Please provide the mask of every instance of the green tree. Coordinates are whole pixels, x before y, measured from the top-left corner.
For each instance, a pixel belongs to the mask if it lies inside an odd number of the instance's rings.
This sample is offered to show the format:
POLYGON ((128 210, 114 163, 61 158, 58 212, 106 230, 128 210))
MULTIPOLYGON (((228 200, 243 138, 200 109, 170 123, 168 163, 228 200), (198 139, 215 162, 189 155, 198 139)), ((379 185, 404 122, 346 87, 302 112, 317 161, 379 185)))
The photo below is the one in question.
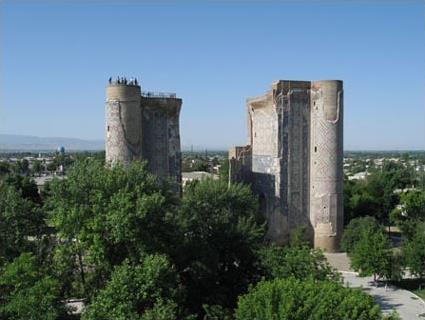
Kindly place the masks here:
POLYGON ((373 216, 382 223, 388 223, 390 212, 395 208, 399 201, 399 196, 393 191, 398 188, 402 189, 416 183, 416 178, 412 173, 412 168, 405 168, 402 164, 398 164, 394 162, 385 162, 381 171, 369 171, 370 175, 363 181, 355 181, 344 180, 344 196, 345 222, 347 223, 352 219, 368 215, 373 216))
POLYGON ((29 171, 29 163, 27 159, 17 160, 15 167, 15 170, 17 174, 22 174, 26 175, 29 171))
POLYGON ((389 243, 388 239, 382 231, 376 231, 371 229, 367 229, 362 232, 359 240, 355 244, 352 251, 350 253, 351 265, 355 271, 359 271, 360 276, 366 276, 373 275, 375 283, 378 277, 389 277, 391 265, 392 254, 389 248, 389 243))
POLYGON ((28 253, 24 253, 12 262, 5 266, 0 275, 0 319, 7 319, 25 320, 32 319, 36 320, 41 319, 52 320, 57 319, 60 314, 64 312, 64 307, 60 301, 59 288, 59 284, 57 280, 45 274, 36 261, 35 257, 28 253))
POLYGON ((347 288, 336 282, 330 281, 315 281, 311 279, 304 281, 292 278, 287 279, 279 279, 261 282, 251 289, 249 293, 240 297, 236 311, 236 319, 241 320, 251 319, 266 320, 304 319, 309 320, 354 319, 366 319, 371 320, 383 318, 379 306, 374 303, 372 297, 364 293, 359 289, 355 289, 347 288))
POLYGON ((388 222, 390 213, 397 204, 399 200, 398 195, 393 192, 397 187, 404 186, 404 183, 400 182, 394 177, 395 173, 394 171, 388 171, 388 172, 383 169, 383 172, 376 172, 370 175, 367 179, 367 183, 365 186, 365 192, 369 195, 371 200, 378 204, 378 208, 376 210, 373 214, 368 214, 374 216, 382 223, 388 222))
POLYGON ((46 167, 47 171, 51 172, 51 173, 57 170, 57 162, 56 164, 53 160, 53 162, 48 163, 46 167))
POLYGON ((256 252, 262 244, 264 233, 264 226, 257 216, 257 200, 252 194, 249 187, 237 184, 229 186, 226 182, 208 179, 188 186, 182 200, 181 208, 175 218, 175 224, 182 238, 175 243, 179 243, 173 256, 183 281, 187 287, 189 308, 200 315, 213 306, 219 306, 225 309, 233 309, 238 295, 245 291, 250 283, 258 276, 258 259, 256 252))
POLYGON ((219 171, 219 176, 220 180, 221 180, 227 183, 229 182, 229 161, 226 157, 222 162, 219 171))
POLYGON ((265 275, 265 278, 269 280, 274 279, 283 279, 292 277, 301 280, 310 278, 316 280, 332 280, 339 281, 340 277, 339 273, 329 265, 322 251, 317 249, 312 249, 306 244, 297 245, 291 244, 288 246, 282 247, 273 245, 262 249, 259 254, 261 258, 261 265, 265 275))
POLYGON ((11 171, 11 166, 8 162, 2 161, 0 161, 0 177, 1 177, 10 173, 11 171))
POLYGON ((122 264, 116 267, 105 287, 96 296, 83 314, 82 320, 95 320, 136 319, 146 320, 150 319, 154 320, 170 320, 177 319, 179 315, 178 310, 178 303, 181 298, 177 274, 174 268, 166 257, 158 255, 148 255, 141 260, 139 264, 133 264, 128 260, 124 260, 122 264))
MULTIPOLYGON (((374 172, 366 181, 351 181, 347 179, 344 182, 344 217, 345 215, 344 223, 347 224, 353 219, 366 216, 372 216, 381 221, 385 221, 385 210, 383 207, 383 197, 386 195, 380 187, 380 182, 385 183, 378 178, 374 172)), ((391 198, 393 194, 392 190, 386 192, 391 192, 391 198)), ((378 172, 379 178, 380 176, 378 172)))
POLYGON ((32 165, 32 170, 36 175, 40 176, 40 175, 43 170, 43 166, 41 161, 37 160, 35 160, 32 165))
POLYGON ((350 171, 351 171, 352 174, 357 174, 355 173, 363 172, 367 170, 366 166, 366 162, 362 160, 358 160, 353 163, 353 164, 350 171))
POLYGON ((100 152, 96 152, 93 154, 93 158, 96 160, 98 160, 104 163, 105 161, 105 151, 98 151, 100 152))
POLYGON ((22 197, 29 200, 35 204, 41 204, 41 200, 36 183, 32 178, 27 176, 23 176, 19 174, 14 173, 9 175, 4 179, 4 183, 11 186, 16 190, 21 193, 22 197))
POLYGON ((374 217, 368 216, 364 216, 366 217, 361 217, 351 220, 344 230, 344 232, 341 241, 341 248, 348 253, 351 253, 355 245, 361 238, 363 232, 367 230, 371 230, 374 232, 378 232, 382 230, 382 228, 374 217))
POLYGON ((398 188, 402 189, 411 186, 415 183, 415 179, 412 175, 412 168, 409 166, 404 166, 403 164, 392 161, 385 161, 382 170, 382 175, 384 176, 384 180, 388 183, 386 184, 393 189, 398 188))
MULTIPOLYGON (((50 184, 46 207, 50 214, 50 222, 56 229, 59 242, 58 250, 63 250, 74 257, 80 279, 90 296, 97 288, 101 288, 108 279, 115 265, 119 265, 127 258, 133 261, 138 261, 142 254, 152 252, 167 252, 171 246, 171 236, 173 227, 167 220, 167 215, 174 211, 177 199, 170 187, 160 184, 156 178, 148 172, 145 163, 133 162, 126 168, 120 165, 105 167, 101 161, 87 159, 73 165, 66 179, 53 181, 50 184), (90 274, 85 274, 87 269, 91 270, 90 274), (60 248, 66 246, 66 250, 60 248)), ((55 255, 57 264, 64 266, 57 259, 67 256, 60 253, 55 255)))
POLYGON ((405 264, 413 274, 423 279, 425 278, 425 222, 419 222, 416 226, 412 235, 410 239, 406 239, 403 241, 402 252, 405 260, 405 264))
POLYGON ((2 261, 9 261, 18 256, 22 251, 34 251, 38 240, 44 234, 46 226, 44 220, 44 216, 41 210, 38 210, 31 201, 23 197, 21 192, 20 192, 10 185, 0 182, 0 265, 2 261), (29 241, 30 236, 33 240, 29 241))
POLYGON ((350 220, 354 218, 368 216, 373 215, 377 218, 381 220, 384 215, 381 208, 380 204, 376 198, 367 192, 362 192, 353 195, 350 200, 351 216, 348 217, 350 220))
POLYGON ((207 172, 208 170, 208 165, 207 161, 202 160, 198 160, 193 164, 191 172, 192 171, 202 171, 207 172))
POLYGON ((418 222, 425 222, 425 191, 418 190, 414 190, 406 193, 401 194, 400 205, 395 209, 391 213, 391 220, 399 226, 402 231, 404 236, 408 238, 412 237, 415 232, 415 229, 418 222))
POLYGON ((206 320, 232 320, 234 319, 233 314, 233 310, 224 308, 222 306, 216 305, 203 305, 203 307, 205 314, 203 318, 201 319, 206 320))

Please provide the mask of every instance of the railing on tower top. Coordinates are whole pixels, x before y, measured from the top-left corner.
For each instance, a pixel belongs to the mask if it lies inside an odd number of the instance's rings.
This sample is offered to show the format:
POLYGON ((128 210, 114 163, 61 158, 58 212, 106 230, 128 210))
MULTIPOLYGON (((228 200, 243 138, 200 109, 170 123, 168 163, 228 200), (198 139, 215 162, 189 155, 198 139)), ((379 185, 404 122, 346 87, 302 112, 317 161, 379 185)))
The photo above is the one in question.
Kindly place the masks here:
POLYGON ((141 94, 144 97, 164 98, 176 98, 176 93, 158 92, 154 92, 142 91, 141 94))

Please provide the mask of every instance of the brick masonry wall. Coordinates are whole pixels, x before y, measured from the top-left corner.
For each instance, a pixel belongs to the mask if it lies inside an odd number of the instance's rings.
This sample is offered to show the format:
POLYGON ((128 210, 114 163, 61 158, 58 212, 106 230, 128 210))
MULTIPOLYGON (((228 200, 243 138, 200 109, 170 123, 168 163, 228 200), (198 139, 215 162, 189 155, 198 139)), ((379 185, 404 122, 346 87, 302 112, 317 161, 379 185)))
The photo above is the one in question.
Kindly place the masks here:
POLYGON ((342 230, 343 213, 342 196, 342 166, 343 148, 342 125, 342 81, 277 81, 272 84, 272 89, 263 96, 247 99, 248 125, 248 141, 251 153, 234 159, 233 153, 228 154, 232 158, 231 181, 251 183, 254 192, 259 196, 261 209, 268 222, 267 238, 276 243, 287 243, 290 231, 303 226, 314 245, 329 251, 337 251, 342 230), (251 168, 244 168, 241 163, 248 163, 251 168))

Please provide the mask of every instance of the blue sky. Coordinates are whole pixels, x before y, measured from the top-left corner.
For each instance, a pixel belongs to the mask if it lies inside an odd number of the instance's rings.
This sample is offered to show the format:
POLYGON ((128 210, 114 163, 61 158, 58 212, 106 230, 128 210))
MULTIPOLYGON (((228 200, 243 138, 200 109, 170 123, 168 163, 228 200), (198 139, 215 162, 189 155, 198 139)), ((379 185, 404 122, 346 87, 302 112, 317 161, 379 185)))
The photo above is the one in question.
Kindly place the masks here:
POLYGON ((156 3, 139 1, 63 1, 3 1, 0 5, 0 133, 71 137, 87 139, 103 139, 105 86, 109 76, 123 75, 138 77, 144 90, 175 92, 182 98, 181 129, 182 144, 214 148, 223 148, 246 143, 245 98, 264 93, 275 79, 309 80, 326 79, 342 79, 345 87, 344 149, 425 149, 425 6, 423 1, 297 1, 167 1, 156 3))

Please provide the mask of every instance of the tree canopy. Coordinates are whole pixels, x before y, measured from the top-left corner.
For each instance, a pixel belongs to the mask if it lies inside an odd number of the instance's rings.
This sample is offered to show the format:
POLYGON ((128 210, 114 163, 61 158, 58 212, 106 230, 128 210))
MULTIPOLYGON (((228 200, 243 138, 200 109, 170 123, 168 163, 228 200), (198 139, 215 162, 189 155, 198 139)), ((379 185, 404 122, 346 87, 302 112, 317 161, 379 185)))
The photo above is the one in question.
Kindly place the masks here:
POLYGON ((425 222, 425 191, 419 190, 413 190, 401 194, 400 201, 400 205, 395 208, 391 213, 391 218, 394 223, 401 229, 406 237, 409 238, 414 234, 416 225, 419 222, 425 222))
MULTIPOLYGON (((358 296, 342 286, 339 274, 331 268, 320 250, 315 250, 295 236, 287 247, 268 246, 264 241, 265 222, 258 212, 258 200, 247 185, 229 184, 224 179, 197 181, 188 185, 180 199, 172 185, 150 174, 145 163, 133 162, 127 167, 119 165, 105 166, 104 160, 78 159, 69 169, 64 179, 53 179, 40 196, 33 181, 23 174, 7 173, 0 182, 0 283, 1 317, 7 319, 64 319, 66 301, 71 298, 83 298, 86 307, 81 319, 140 319, 144 320, 163 319, 232 319, 239 300, 238 317, 249 315, 247 306, 256 304, 250 298, 265 281, 277 292, 283 288, 299 292, 304 290, 312 295, 300 296, 310 303, 314 295, 321 297, 320 312, 334 307, 326 297, 333 289, 340 304, 338 314, 354 315, 372 312, 368 303, 363 303, 364 309, 355 309, 358 296), (343 292, 352 298, 343 299, 343 292)), ((296 313, 312 309, 312 304, 292 306, 295 298, 288 293, 270 296, 264 295, 266 303, 285 309, 284 304, 296 313), (285 300, 266 300, 277 297, 285 300)), ((361 242, 362 236, 353 235, 351 241, 353 245, 361 242)), ((68 312, 67 318, 75 317, 68 312)), ((253 308, 262 309, 263 304, 253 308)))
POLYGON ((329 265, 322 251, 317 249, 312 249, 307 243, 301 242, 292 242, 287 246, 279 246, 273 245, 262 248, 259 253, 262 267, 266 279, 283 279, 292 277, 301 280, 305 279, 324 280, 330 280, 339 281, 340 277, 339 273, 329 265))
POLYGON ((343 235, 341 241, 341 249, 349 253, 353 250, 356 243, 361 239, 363 232, 370 230, 373 232, 378 232, 382 231, 382 228, 374 217, 370 216, 364 216, 366 217, 361 217, 351 220, 349 224, 345 227, 343 235))
POLYGON ((0 275, 0 318, 3 319, 27 320, 32 319, 36 320, 40 319, 53 320, 58 318, 60 314, 63 314, 64 307, 60 300, 60 285, 58 281, 44 272, 37 262, 35 257, 29 253, 23 253, 10 263, 6 264, 0 275))
POLYGON ((146 320, 150 319, 155 320, 170 320, 177 319, 178 313, 178 303, 181 298, 177 274, 174 268, 165 256, 155 255, 149 255, 142 258, 140 262, 136 264, 131 263, 128 259, 124 260, 122 264, 116 267, 106 285, 96 296, 88 307, 82 318, 84 320, 96 320, 135 319, 146 320))
POLYGON ((382 319, 382 315, 379 307, 373 301, 372 297, 364 293, 359 289, 351 289, 342 286, 338 283, 330 281, 299 280, 294 278, 260 282, 258 285, 251 289, 249 293, 240 297, 236 311, 236 319, 241 320, 251 319, 266 320, 276 320, 309 319, 313 320, 340 319, 382 319))
POLYGON ((404 240, 402 247, 402 252, 405 260, 405 264, 413 274, 420 278, 425 279, 425 222, 418 222, 415 227, 410 237, 404 240))
POLYGON ((22 252, 33 250, 37 239, 41 237, 46 227, 42 211, 37 208, 33 202, 23 195, 23 191, 16 189, 14 185, 9 185, 5 182, 0 181, 0 264, 2 261, 9 261, 18 256, 22 252), (29 242, 30 237, 34 240, 29 242))
POLYGON ((365 180, 353 181, 346 179, 344 181, 344 207, 345 223, 348 224, 351 219, 366 216, 373 216, 381 223, 388 223, 390 213, 395 208, 399 201, 399 195, 393 191, 397 189, 403 189, 417 184, 416 178, 412 173, 412 168, 408 166, 390 161, 385 161, 381 169, 377 170, 370 170, 365 180))
POLYGON ((378 231, 371 229, 365 229, 361 234, 359 240, 355 243, 350 255, 351 259, 351 265, 355 271, 359 271, 361 276, 366 276, 373 275, 375 282, 378 277, 384 277, 389 274, 388 270, 390 266, 392 255, 392 253, 389 249, 389 242, 387 237, 382 231, 378 231))
POLYGON ((148 172, 144 163, 134 162, 127 168, 117 165, 111 168, 105 167, 100 161, 86 160, 77 163, 70 169, 66 179, 62 180, 52 181, 45 209, 50 212, 50 223, 55 227, 61 245, 57 252, 56 257, 66 257, 72 254, 74 261, 78 261, 78 269, 81 275, 81 279, 87 291, 92 292, 103 286, 109 277, 115 265, 119 265, 127 258, 137 262, 143 253, 167 251, 170 245, 170 231, 172 227, 167 220, 167 215, 174 210, 176 199, 171 190, 160 184, 156 178, 148 172), (92 271, 89 278, 85 277, 85 271, 88 267, 92 271), (61 254, 60 250, 67 252, 66 256, 61 254))
POLYGON ((256 250, 262 245, 264 233, 264 226, 261 220, 257 215, 257 202, 248 187, 237 184, 229 186, 226 182, 207 179, 190 185, 183 196, 180 209, 175 217, 175 227, 179 230, 180 240, 173 257, 187 286, 189 303, 194 310, 201 310, 202 305, 219 305, 225 308, 233 308, 236 303, 237 296, 245 290, 258 274, 256 250))

